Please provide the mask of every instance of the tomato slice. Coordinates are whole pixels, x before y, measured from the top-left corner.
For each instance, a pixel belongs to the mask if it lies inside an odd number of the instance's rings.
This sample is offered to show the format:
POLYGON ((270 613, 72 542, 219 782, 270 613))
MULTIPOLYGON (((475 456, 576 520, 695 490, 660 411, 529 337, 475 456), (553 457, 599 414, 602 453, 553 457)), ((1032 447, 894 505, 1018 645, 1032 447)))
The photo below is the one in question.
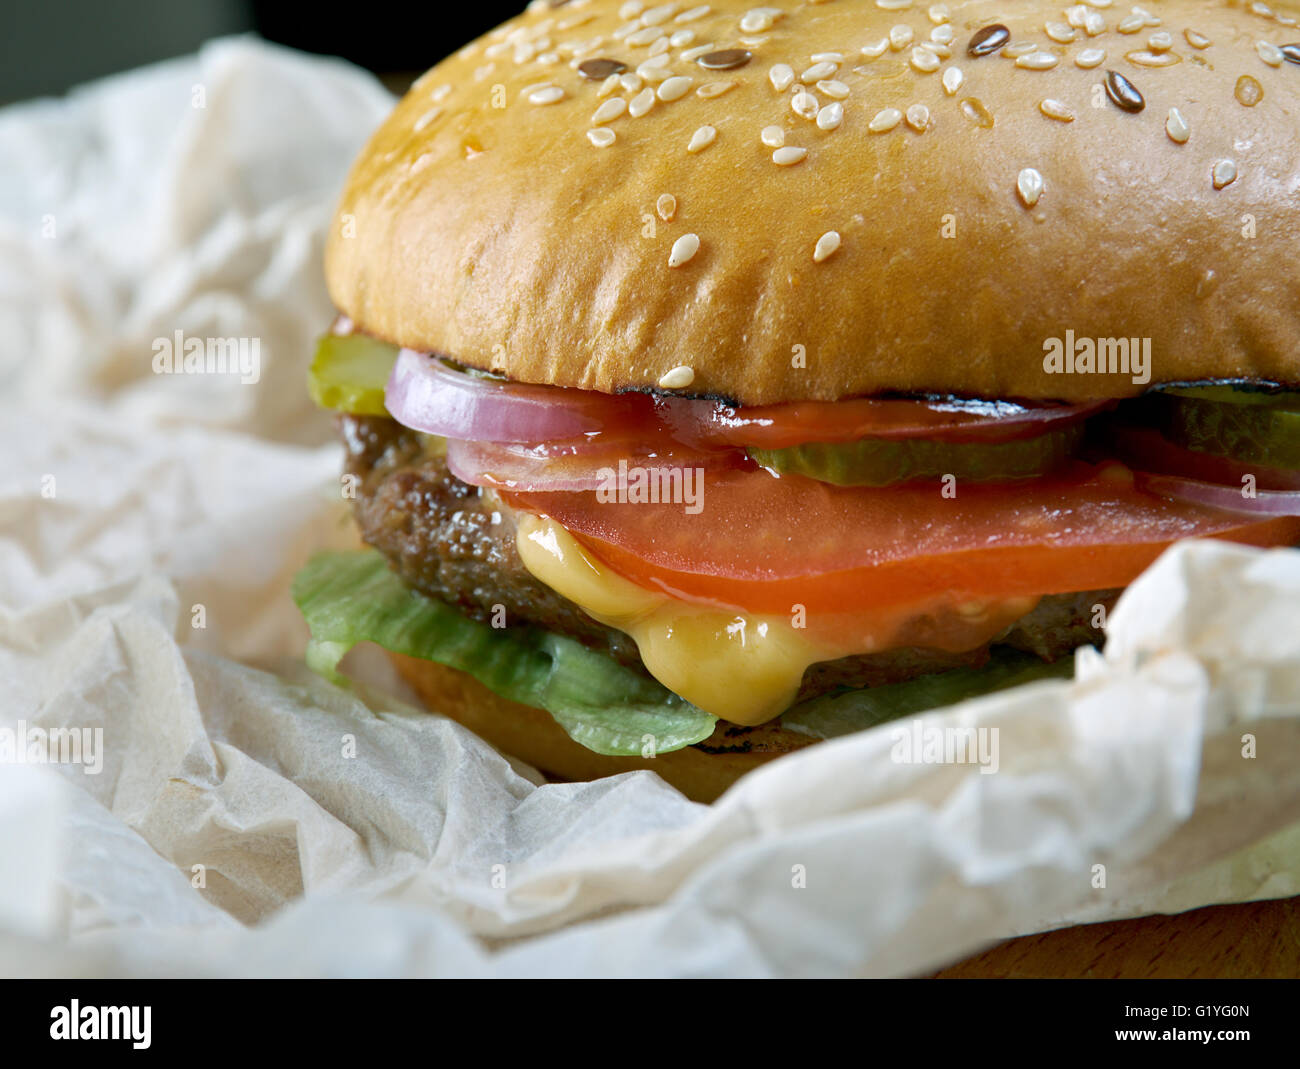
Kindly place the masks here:
POLYGON ((791 475, 778 478, 764 470, 707 474, 701 512, 689 515, 680 504, 598 503, 593 493, 501 493, 511 507, 548 515, 565 527, 611 567, 636 583, 691 601, 756 612, 790 613, 796 604, 812 611, 841 612, 930 602, 946 596, 989 599, 1062 593, 1126 586, 1166 548, 1178 539, 1207 536, 1264 546, 1300 543, 1300 517, 1257 520, 1195 504, 1168 501, 1136 490, 1130 471, 1117 463, 1095 466, 1077 463, 1060 475, 1011 485, 960 485, 954 498, 944 498, 938 485, 913 485, 879 489, 838 487, 791 475))

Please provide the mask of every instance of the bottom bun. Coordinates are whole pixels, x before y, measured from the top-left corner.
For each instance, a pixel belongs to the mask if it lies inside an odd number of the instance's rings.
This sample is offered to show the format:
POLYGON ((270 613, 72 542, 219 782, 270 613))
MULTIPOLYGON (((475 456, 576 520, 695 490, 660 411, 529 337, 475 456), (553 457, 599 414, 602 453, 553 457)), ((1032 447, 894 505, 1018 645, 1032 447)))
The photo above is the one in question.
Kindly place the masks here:
POLYGON ((606 756, 592 752, 571 739, 547 712, 502 698, 465 673, 437 663, 389 653, 398 671, 419 695, 428 708, 457 721, 500 750, 521 759, 556 779, 584 781, 636 770, 652 770, 693 801, 712 802, 745 773, 785 753, 813 744, 816 740, 770 724, 748 728, 721 722, 714 734, 700 744, 652 758, 606 756))

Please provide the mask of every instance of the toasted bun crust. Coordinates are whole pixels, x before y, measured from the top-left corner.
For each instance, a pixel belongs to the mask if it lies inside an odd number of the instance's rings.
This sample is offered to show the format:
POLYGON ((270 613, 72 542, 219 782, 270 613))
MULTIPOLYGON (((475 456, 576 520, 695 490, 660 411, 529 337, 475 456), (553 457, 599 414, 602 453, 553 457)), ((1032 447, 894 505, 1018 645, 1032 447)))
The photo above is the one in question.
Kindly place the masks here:
POLYGON ((1243 0, 1150 0, 1155 19, 1135 30, 1128 3, 1082 9, 1106 28, 1062 44, 1065 2, 950 0, 951 56, 937 64, 907 46, 869 59, 860 50, 902 25, 924 42, 937 27, 924 0, 787 4, 768 32, 741 30, 752 0, 715 0, 708 15, 680 22, 690 3, 646 12, 652 23, 629 33, 617 0, 538 4, 427 72, 373 137, 350 174, 329 243, 326 275, 335 304, 362 327, 388 340, 530 381, 607 391, 653 387, 670 368, 691 366, 695 379, 681 392, 762 403, 918 390, 992 397, 1079 399, 1141 392, 1131 375, 1045 373, 1044 340, 1062 338, 1151 338, 1153 383, 1236 376, 1300 382, 1300 276, 1293 259, 1300 193, 1300 67, 1269 48, 1300 40, 1294 0, 1269 0, 1274 15, 1254 14, 1243 0), (668 47, 666 71, 693 79, 683 97, 598 124, 597 107, 637 99, 638 89, 609 91, 574 68, 580 59, 611 58, 635 68, 656 51, 657 32, 695 34, 668 47), (805 86, 823 109, 844 91, 842 124, 829 131, 792 111, 792 93, 819 52, 843 53, 831 86, 805 86), (1049 70, 1030 69, 1004 53, 972 58, 966 51, 974 31, 995 21, 1059 61, 1049 70), (710 71, 682 52, 706 44, 753 52, 744 67, 710 71), (1124 74, 1146 99, 1141 113, 1124 112, 1103 93, 1108 69, 1124 74), (885 133, 868 128, 880 111, 928 108, 923 134, 902 121, 885 133), (807 157, 781 167, 759 132, 774 125, 807 157), (1032 208, 1017 190, 1025 168, 1040 172, 1045 187, 1032 208), (670 249, 687 233, 699 236, 698 253, 670 269, 670 249), (841 235, 839 251, 814 263, 817 240, 831 230, 841 235), (783 62, 796 71, 794 86, 778 92, 769 76, 783 62), (1175 106, 1190 130, 1182 145, 1165 131, 1175 106), (1039 105, 1059 100, 1074 121, 1049 118, 1039 105), (717 138, 696 153, 687 146, 708 125, 717 138), (1099 67, 1081 68, 1086 49, 1106 50, 1099 67), (607 148, 587 140, 594 128, 617 136, 607 148), (655 213, 664 194, 677 201, 668 221, 655 213))
POLYGON ((691 747, 649 759, 610 757, 597 754, 572 741, 547 712, 501 698, 469 675, 437 663, 389 653, 397 669, 430 709, 452 718, 503 751, 517 757, 559 779, 581 781, 642 769, 653 771, 694 801, 712 802, 745 773, 774 758, 813 743, 811 738, 768 724, 754 729, 720 723, 717 731, 699 747, 691 747))

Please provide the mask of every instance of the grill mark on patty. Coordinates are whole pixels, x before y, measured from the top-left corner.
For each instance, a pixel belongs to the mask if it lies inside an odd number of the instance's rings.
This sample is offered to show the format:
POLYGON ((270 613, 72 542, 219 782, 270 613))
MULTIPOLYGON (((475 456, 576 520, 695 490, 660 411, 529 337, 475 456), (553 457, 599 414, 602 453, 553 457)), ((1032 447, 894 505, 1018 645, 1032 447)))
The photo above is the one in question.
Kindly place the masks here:
MULTIPOLYGON (((406 585, 453 605, 470 617, 488 623, 502 605, 509 623, 526 623, 570 636, 644 672, 635 643, 627 634, 601 624, 528 572, 516 551, 514 525, 508 512, 496 511, 478 489, 452 476, 443 457, 426 450, 418 434, 387 418, 345 415, 339 419, 346 455, 344 471, 359 480, 353 512, 365 542, 379 550, 406 585)), ((843 686, 876 686, 957 667, 979 667, 987 661, 991 644, 1006 644, 1052 661, 1083 645, 1102 641, 1102 632, 1090 625, 1097 604, 1109 611, 1120 593, 1119 589, 1042 597, 1038 606, 991 643, 969 651, 951 652, 912 646, 813 664, 805 672, 799 694, 800 700, 843 686)), ((745 740, 737 740, 737 747, 748 749, 745 740)))

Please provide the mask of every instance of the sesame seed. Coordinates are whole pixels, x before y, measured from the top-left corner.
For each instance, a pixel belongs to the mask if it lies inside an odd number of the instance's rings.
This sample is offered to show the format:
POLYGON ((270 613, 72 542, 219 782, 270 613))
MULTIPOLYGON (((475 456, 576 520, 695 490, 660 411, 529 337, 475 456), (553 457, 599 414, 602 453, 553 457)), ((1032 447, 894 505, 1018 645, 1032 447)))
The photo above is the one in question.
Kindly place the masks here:
POLYGON ((890 11, 903 10, 910 8, 912 5, 912 0, 876 0, 876 6, 882 10, 890 11))
POLYGON ((814 263, 821 263, 831 256, 840 248, 841 238, 838 232, 832 230, 823 234, 816 243, 813 254, 814 263))
POLYGON ((1160 68, 1175 65, 1181 61, 1180 57, 1171 53, 1160 53, 1143 50, 1135 50, 1125 53, 1125 58, 1136 65, 1149 68, 1160 68))
POLYGON ((646 26, 656 25, 665 21, 677 10, 677 4, 665 4, 656 6, 645 11, 641 16, 641 23, 646 26))
POLYGON ((453 87, 449 84, 444 84, 431 91, 429 95, 431 100, 435 103, 439 103, 447 97, 452 91, 453 87))
POLYGON ((639 29, 627 35, 624 42, 632 47, 641 47, 653 44, 664 34, 656 27, 651 26, 639 29))
POLYGON ((1199 50, 1202 50, 1209 47, 1212 42, 1203 34, 1193 29, 1184 29, 1184 36, 1190 46, 1199 50))
POLYGON ((914 36, 914 32, 909 26, 901 24, 891 28, 888 35, 890 49, 894 51, 901 51, 912 43, 914 36))
POLYGON ((887 37, 871 44, 861 46, 860 51, 863 56, 869 59, 876 59, 889 49, 889 38, 887 37))
POLYGON ((837 64, 829 62, 819 62, 806 69, 800 76, 800 80, 807 86, 818 81, 826 79, 835 74, 838 68, 837 64))
POLYGON ((686 29, 674 32, 669 38, 669 45, 673 48, 682 48, 690 44, 695 40, 696 34, 694 30, 686 29))
POLYGON ((1215 189, 1221 189, 1232 183, 1237 178, 1237 169, 1234 161, 1230 159, 1222 159, 1215 163, 1212 170, 1212 182, 1215 189))
POLYGON ((687 151, 693 154, 701 151, 713 143, 717 136, 717 129, 710 125, 704 125, 695 130, 687 146, 687 151))
POLYGON ((780 63, 775 65, 769 70, 768 77, 774 89, 779 92, 784 92, 793 83, 795 76, 793 68, 786 64, 780 63))
POLYGON ((752 58, 752 52, 745 49, 726 49, 726 50, 711 52, 700 56, 696 61, 699 65, 708 69, 719 70, 733 69, 746 65, 752 58))
POLYGON ((734 81, 714 81, 700 86, 696 91, 697 96, 703 99, 711 99, 721 95, 736 87, 738 83, 734 81))
POLYGON ((1107 95, 1115 105, 1122 110, 1134 113, 1139 112, 1145 107, 1145 101, 1142 95, 1130 81, 1116 71, 1111 70, 1107 72, 1105 87, 1107 95))
POLYGON ((700 240, 697 234, 687 233, 678 238, 674 243, 671 249, 668 264, 670 268, 678 267, 690 261, 696 254, 700 247, 700 240))
POLYGON ((902 121, 903 115, 899 109, 890 107, 877 112, 868 125, 869 130, 874 133, 883 133, 893 130, 902 121))
POLYGON ((1043 115, 1054 120, 1065 122, 1072 122, 1075 117, 1074 112, 1057 99, 1047 98, 1039 102, 1039 108, 1043 115))
POLYGON ((941 58, 932 51, 918 47, 912 49, 910 63, 913 68, 922 73, 931 73, 937 70, 941 64, 941 58))
POLYGON ((791 98, 791 108, 797 114, 806 119, 815 119, 820 107, 817 98, 804 90, 794 94, 791 98))
POLYGON ((1106 22, 1104 17, 1099 12, 1091 11, 1086 13, 1083 26, 1087 35, 1090 37, 1100 36, 1106 29, 1106 22))
POLYGON ((1117 26, 1117 31, 1122 34, 1131 34, 1139 32, 1146 25, 1146 18, 1142 15, 1131 15, 1121 20, 1117 26))
POLYGON ((548 87, 536 89, 529 93, 528 100, 535 105, 545 105, 557 103, 565 97, 565 92, 563 88, 556 86, 548 86, 548 87))
POLYGON ((1234 88, 1234 97, 1242 105, 1248 107, 1255 107, 1264 96, 1263 88, 1259 81, 1250 75, 1242 75, 1237 81, 1234 88))
POLYGON ((417 119, 413 125, 413 131, 418 133, 424 129, 438 117, 442 112, 443 108, 434 107, 425 112, 417 119))
POLYGON ((824 80, 816 83, 816 89, 834 100, 842 100, 847 98, 850 93, 850 87, 843 82, 836 80, 824 80))
POLYGON ((674 101, 686 95, 690 90, 693 81, 692 77, 678 75, 668 78, 662 82, 657 91, 657 95, 660 100, 666 102, 674 101))
POLYGON ((1059 57, 1053 53, 1043 52, 1034 52, 1016 58, 1016 66, 1021 68, 1035 70, 1045 70, 1053 68, 1059 63, 1059 57))
POLYGON ((664 193, 659 196, 656 201, 656 212, 663 221, 670 222, 675 216, 677 209, 677 200, 672 194, 664 193))
POLYGON ((802 147, 792 146, 783 146, 775 150, 772 155, 772 161, 779 166, 789 166, 799 163, 807 156, 808 150, 802 147))
POLYGON ((700 5, 679 14, 674 18, 674 22, 682 24, 694 21, 699 19, 710 13, 711 9, 710 5, 700 5))
POLYGON ((973 35, 967 47, 967 51, 970 56, 977 58, 992 54, 1002 49, 1010 40, 1010 30, 999 22, 980 29, 973 35))
POLYGON ((593 124, 600 125, 611 121, 623 115, 628 109, 627 103, 622 97, 614 97, 603 102, 594 113, 591 120, 593 124))
POLYGON ((763 128, 760 133, 760 141, 766 146, 772 148, 779 148, 783 146, 785 142, 785 133, 781 126, 774 125, 770 125, 763 128))
POLYGON ((1177 144, 1185 144, 1189 138, 1190 131, 1187 122, 1176 106, 1169 109, 1165 127, 1168 137, 1177 144))
POLYGON ((591 144, 600 148, 607 147, 615 142, 616 136, 614 131, 606 127, 599 127, 587 130, 586 135, 591 144))
POLYGON ((906 124, 920 134, 927 128, 930 120, 930 113, 927 106, 919 102, 908 107, 905 114, 906 124))
POLYGON ((811 55, 810 60, 814 63, 828 62, 838 64, 844 62, 844 55, 839 52, 819 52, 811 55))
POLYGON ((927 41, 921 43, 918 47, 922 49, 930 51, 941 58, 946 59, 951 57, 952 51, 951 47, 947 44, 935 41, 927 41))
POLYGON ((695 374, 692 368, 688 366, 682 365, 673 368, 660 377, 657 384, 660 389, 680 389, 688 387, 694 382, 695 374))
POLYGON ((618 15, 621 19, 628 20, 633 19, 640 15, 644 8, 644 4, 638 0, 627 0, 627 2, 623 3, 618 10, 618 15))
POLYGON ((974 124, 985 129, 991 129, 995 124, 994 117, 979 98, 970 97, 961 100, 960 105, 963 114, 974 124))
POLYGON ((649 55, 656 56, 666 54, 669 50, 669 38, 666 36, 660 36, 649 49, 649 55))
POLYGON ((672 75, 667 65, 672 61, 667 54, 661 54, 647 59, 637 67, 636 74, 645 81, 652 83, 661 82, 672 75))
POLYGON ((833 102, 820 109, 816 121, 818 127, 825 131, 833 130, 839 127, 843 120, 844 109, 842 104, 838 102, 833 102))
POLYGON ((1076 37, 1075 28, 1068 23, 1049 21, 1045 25, 1045 32, 1048 37, 1059 43, 1069 43, 1076 37))
POLYGON ((707 54, 715 50, 715 46, 712 42, 684 50, 680 55, 681 59, 686 62, 698 61, 699 57, 707 54))
POLYGON ((1280 48, 1270 42, 1261 40, 1256 42, 1256 50, 1262 60, 1271 67, 1280 67, 1283 61, 1283 54, 1280 48))
POLYGON ((603 81, 597 92, 597 98, 603 98, 607 97, 618 89, 620 85, 619 74, 612 74, 603 81))
POLYGON ((638 118, 648 113, 652 108, 656 99, 654 90, 647 88, 640 92, 629 101, 627 109, 630 116, 634 118, 638 118))
POLYGON ((1097 48, 1090 48, 1082 51, 1075 57, 1075 65, 1084 69, 1092 69, 1102 64, 1106 58, 1106 50, 1097 48))
POLYGON ((629 72, 620 76, 620 85, 625 92, 637 92, 642 86, 643 82, 640 76, 633 72, 629 72))
POLYGON ((619 61, 607 58, 586 59, 579 63, 577 69, 580 75, 586 79, 604 81, 610 77, 624 72, 628 69, 626 64, 619 61))
POLYGON ((1148 36, 1148 49, 1153 52, 1167 52, 1172 48, 1173 42, 1172 35, 1166 31, 1161 31, 1148 36))
POLYGON ((1026 207, 1034 207, 1038 202, 1044 190, 1044 181, 1042 175, 1035 168, 1025 168, 1019 172, 1016 183, 1018 195, 1026 207))
POLYGON ((1038 46, 1031 42, 1017 42, 1006 45, 1003 49, 1001 53, 1004 58, 1016 59, 1020 57, 1034 52, 1038 50, 1038 46))
POLYGON ((944 44, 951 44, 955 36, 955 29, 949 24, 945 23, 932 28, 929 39, 933 42, 944 44))
POLYGON ((1088 10, 1084 4, 1076 4, 1066 9, 1064 13, 1067 21, 1070 26, 1074 28, 1083 28, 1088 10))
POLYGON ((960 88, 964 80, 964 75, 961 69, 954 66, 950 66, 943 71, 942 78, 942 83, 945 93, 950 96, 955 95, 960 88))
POLYGON ((742 16, 739 26, 742 32, 749 33, 760 33, 769 30, 773 25, 776 17, 771 13, 771 9, 754 9, 742 16))
POLYGON ((948 5, 944 3, 940 3, 929 7, 927 14, 931 22, 938 24, 948 23, 951 19, 951 13, 948 5))

